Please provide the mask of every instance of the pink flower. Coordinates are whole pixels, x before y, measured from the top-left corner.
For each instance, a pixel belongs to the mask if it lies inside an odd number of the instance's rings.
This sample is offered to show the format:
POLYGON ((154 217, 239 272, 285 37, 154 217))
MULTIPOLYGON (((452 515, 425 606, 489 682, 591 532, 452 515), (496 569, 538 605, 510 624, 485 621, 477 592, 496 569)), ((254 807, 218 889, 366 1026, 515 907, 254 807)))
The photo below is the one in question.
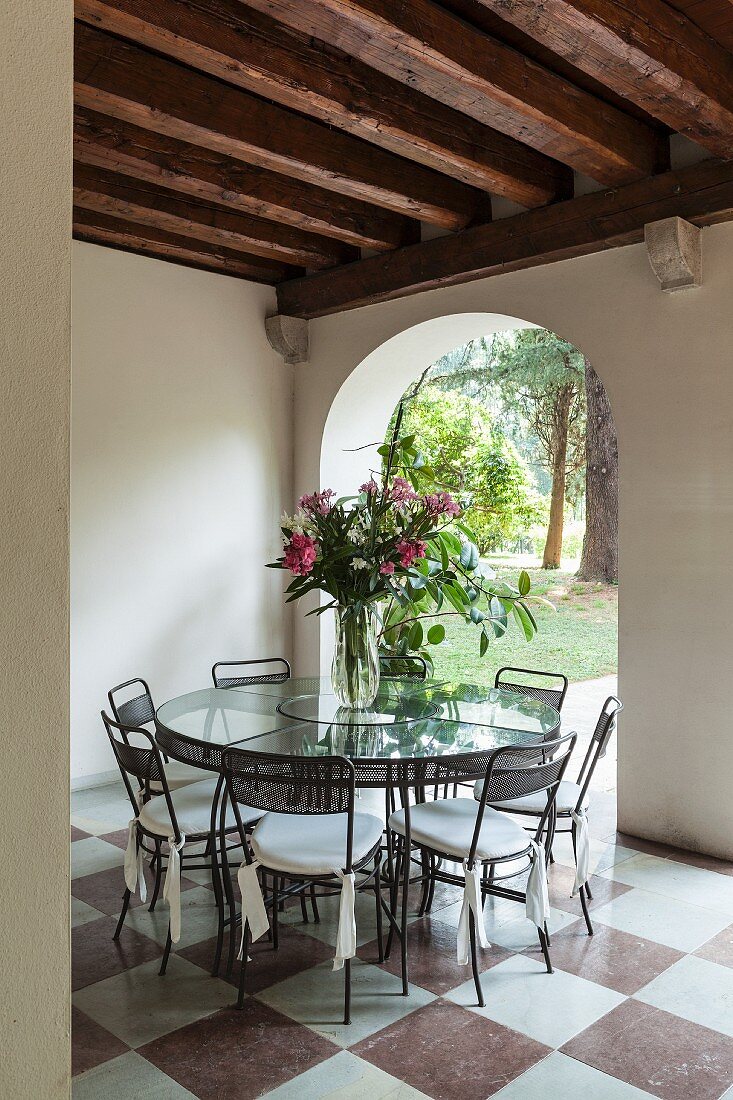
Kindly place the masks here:
POLYGON ((284 566, 297 576, 305 576, 311 572, 317 555, 317 547, 314 539, 307 535, 294 532, 289 543, 284 547, 284 566))
POLYGON ((435 518, 442 515, 453 517, 460 515, 461 511, 460 507, 447 492, 441 491, 437 493, 426 495, 423 499, 423 503, 429 515, 435 518))
POLYGON ((379 488, 375 480, 372 478, 360 486, 359 491, 368 495, 372 495, 377 493, 379 488))
POLYGON ((390 575, 394 573, 395 569, 395 564, 390 561, 384 561, 380 566, 379 572, 383 575, 390 575))
POLYGON ((407 480, 400 477, 395 477, 392 484, 390 492, 390 499, 396 503, 407 503, 419 499, 407 480))
POLYGON ((298 500, 298 509, 303 511, 313 516, 318 515, 326 516, 332 508, 331 499, 336 495, 333 490, 328 489, 322 491, 304 495, 298 500))
POLYGON ((412 542, 405 539, 400 539, 396 545, 396 550, 400 557, 400 563, 403 568, 409 568, 417 557, 424 557, 426 548, 425 543, 419 540, 412 542))

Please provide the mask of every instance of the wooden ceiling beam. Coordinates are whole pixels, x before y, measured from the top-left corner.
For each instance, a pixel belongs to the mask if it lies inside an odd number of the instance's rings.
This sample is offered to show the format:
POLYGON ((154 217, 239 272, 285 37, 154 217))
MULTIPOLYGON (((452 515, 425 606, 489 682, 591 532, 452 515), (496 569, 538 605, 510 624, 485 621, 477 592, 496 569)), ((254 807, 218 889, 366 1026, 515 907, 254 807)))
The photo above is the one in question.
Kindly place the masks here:
POLYGON ((357 251, 349 246, 271 222, 183 197, 174 192, 99 168, 76 163, 74 170, 74 200, 77 206, 101 212, 236 250, 297 266, 315 269, 331 266, 339 262, 350 262, 357 258, 357 251))
POLYGON ((306 36, 284 32, 281 24, 232 0, 75 0, 75 15, 85 22, 124 37, 289 108, 295 109, 397 154, 480 189, 502 195, 530 207, 573 194, 571 174, 568 168, 491 128, 341 53, 312 44, 306 36))
POLYGON ((237 159, 452 230, 488 216, 488 197, 458 182, 264 100, 85 25, 77 24, 75 39, 75 101, 82 106, 237 159))
POLYGON ((74 157, 78 162, 103 168, 175 190, 192 197, 226 206, 254 216, 273 220, 300 230, 324 235, 351 245, 385 251, 420 239, 419 223, 380 208, 240 162, 206 149, 78 107, 74 111, 74 157))
POLYGON ((479 0, 479 3, 649 113, 720 157, 733 156, 733 55, 717 43, 684 14, 657 0, 575 0, 479 0))
POLYGON ((73 217, 73 234, 75 239, 132 252, 209 271, 272 285, 288 273, 292 274, 294 269, 278 264, 266 264, 255 256, 248 257, 238 252, 172 234, 165 231, 74 206, 73 217))
POLYGON ((494 38, 483 33, 429 0, 396 3, 392 0, 246 0, 249 5, 275 16, 288 26, 315 37, 439 101, 605 184, 618 184, 643 177, 668 166, 668 144, 661 134, 494 38))
POLYGON ((311 277, 286 281, 278 286, 278 312, 292 316, 311 318, 516 270, 533 267, 643 241, 645 224, 675 215, 701 226, 733 219, 733 161, 708 160, 681 170, 662 174, 610 191, 596 192, 539 210, 529 211, 449 237, 441 237, 311 277))

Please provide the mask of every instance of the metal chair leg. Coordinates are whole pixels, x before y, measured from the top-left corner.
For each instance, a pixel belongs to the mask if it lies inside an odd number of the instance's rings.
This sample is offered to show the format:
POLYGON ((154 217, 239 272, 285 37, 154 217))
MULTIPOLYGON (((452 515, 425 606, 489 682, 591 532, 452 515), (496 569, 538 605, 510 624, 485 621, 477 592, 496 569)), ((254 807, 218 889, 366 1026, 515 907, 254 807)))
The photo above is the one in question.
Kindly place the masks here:
POLYGON ((160 840, 155 840, 156 850, 154 858, 155 866, 155 880, 152 898, 148 909, 150 912, 154 911, 158 899, 162 878, 162 849, 160 840))
POLYGON ((242 957, 240 967, 240 971, 238 989, 238 995, 236 1007, 240 1011, 244 1004, 246 969, 248 954, 249 929, 248 922, 245 921, 243 934, 242 957))
POLYGON ((469 912, 469 925, 472 971, 479 1007, 484 1007, 485 1004, 478 965, 476 941, 476 932, 474 915, 472 909, 469 912))
POLYGON ((115 931, 113 936, 113 940, 118 940, 122 929, 129 905, 131 896, 131 891, 126 887, 123 897, 123 903, 115 931))
POLYGON ((376 924, 378 945, 379 959, 380 964, 384 962, 383 926, 381 896, 381 851, 378 851, 375 860, 375 867, 374 886, 376 902, 376 924))
POLYGON ((278 950, 279 942, 279 913, 280 909, 279 896, 280 878, 274 874, 273 879, 272 906, 272 919, 271 923, 273 938, 273 950, 278 950))
POLYGON ((580 887, 579 893, 582 910, 589 936, 594 934, 594 929, 590 917, 585 895, 585 893, 588 889, 587 884, 580 887))
POLYGON ((311 882, 310 890, 311 904, 313 915, 313 919, 316 924, 320 923, 320 917, 317 902, 317 898, 315 884, 311 882))
POLYGON ((549 953, 549 937, 546 924, 545 922, 544 930, 538 927, 538 934, 548 974, 552 974, 553 970, 549 953))
POLYGON ((345 981, 345 994, 344 1023, 348 1026, 351 1022, 351 959, 346 959, 344 963, 345 981))
POLYGON ((165 975, 171 950, 172 944, 171 930, 169 921, 166 943, 159 973, 159 977, 165 975))
POLYGON ((410 854, 405 843, 403 859, 404 866, 400 932, 402 988, 403 996, 409 996, 407 949, 407 924, 409 897, 410 869, 411 865, 410 854))
POLYGON ((300 894, 301 914, 303 923, 309 923, 306 895, 306 885, 304 882, 300 894))

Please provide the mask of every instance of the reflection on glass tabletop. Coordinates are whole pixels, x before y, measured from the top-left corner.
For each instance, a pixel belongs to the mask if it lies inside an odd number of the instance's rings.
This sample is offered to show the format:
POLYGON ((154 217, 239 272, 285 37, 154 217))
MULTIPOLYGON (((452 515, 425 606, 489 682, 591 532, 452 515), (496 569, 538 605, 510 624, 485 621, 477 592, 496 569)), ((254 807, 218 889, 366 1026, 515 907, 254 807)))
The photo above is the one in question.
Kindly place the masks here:
POLYGON ((553 734, 559 725, 558 711, 544 703, 505 690, 433 679, 424 681, 383 680, 373 706, 361 712, 339 708, 327 678, 296 678, 280 683, 225 689, 206 688, 169 701, 157 710, 158 729, 208 743, 224 745, 248 743, 248 747, 262 751, 308 753, 338 752, 351 756, 420 756, 471 751, 553 734))

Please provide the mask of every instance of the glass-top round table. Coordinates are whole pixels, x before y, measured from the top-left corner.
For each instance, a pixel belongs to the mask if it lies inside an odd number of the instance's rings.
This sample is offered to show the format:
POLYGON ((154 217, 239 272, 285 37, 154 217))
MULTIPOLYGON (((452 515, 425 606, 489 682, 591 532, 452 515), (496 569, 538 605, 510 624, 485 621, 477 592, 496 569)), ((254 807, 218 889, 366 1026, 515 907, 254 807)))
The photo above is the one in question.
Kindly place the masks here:
POLYGON ((210 771, 220 771, 222 750, 232 746, 263 752, 306 756, 343 755, 353 760, 359 781, 378 782, 379 769, 367 765, 368 761, 396 759, 423 759, 485 751, 530 740, 553 738, 560 727, 559 712, 547 704, 506 690, 432 679, 421 681, 384 679, 372 707, 357 711, 340 708, 327 678, 294 678, 286 681, 223 689, 205 688, 173 699, 159 707, 156 714, 157 739, 165 754, 210 771))

